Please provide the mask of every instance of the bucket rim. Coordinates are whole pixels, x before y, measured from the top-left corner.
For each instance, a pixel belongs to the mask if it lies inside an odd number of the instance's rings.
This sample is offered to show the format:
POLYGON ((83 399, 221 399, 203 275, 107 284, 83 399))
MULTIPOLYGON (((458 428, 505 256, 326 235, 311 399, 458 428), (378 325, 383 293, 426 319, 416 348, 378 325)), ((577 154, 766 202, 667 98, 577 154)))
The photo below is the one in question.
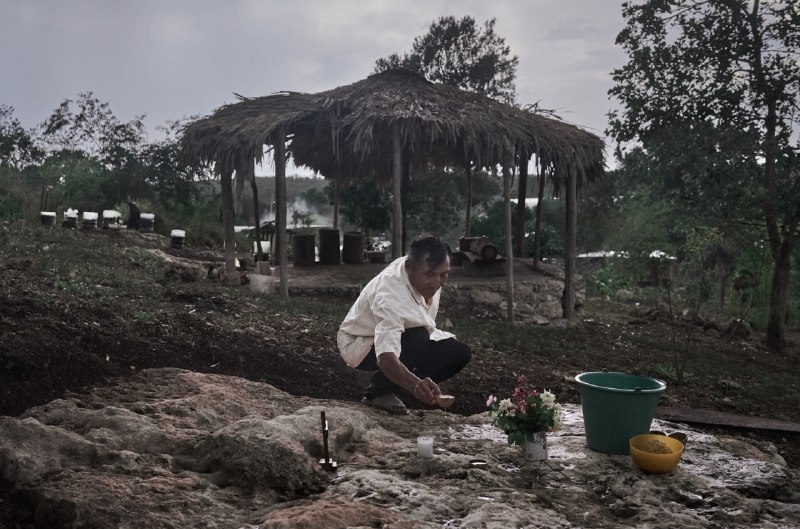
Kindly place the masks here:
POLYGON ((666 383, 662 380, 650 377, 620 372, 598 371, 580 373, 575 376, 575 381, 582 386, 599 390, 618 393, 635 393, 639 394, 662 393, 666 388, 666 383), (659 387, 653 388, 640 388, 628 389, 608 387, 590 383, 581 378, 589 375, 621 375, 627 377, 656 382, 659 387))

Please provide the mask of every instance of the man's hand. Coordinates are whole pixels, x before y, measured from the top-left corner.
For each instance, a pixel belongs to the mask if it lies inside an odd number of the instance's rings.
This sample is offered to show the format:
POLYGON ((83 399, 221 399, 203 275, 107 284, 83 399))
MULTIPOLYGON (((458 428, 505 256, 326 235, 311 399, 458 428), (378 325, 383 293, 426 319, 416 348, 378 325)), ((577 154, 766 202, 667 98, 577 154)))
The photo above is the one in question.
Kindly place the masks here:
POLYGON ((420 379, 413 388, 412 395, 417 399, 430 405, 434 405, 436 402, 436 396, 441 395, 441 391, 437 384, 431 378, 426 378, 424 379, 420 379))
POLYGON ((395 354, 391 353, 385 353, 378 356, 377 363, 380 370, 393 382, 408 391, 416 398, 422 402, 432 405, 436 404, 435 397, 441 394, 441 391, 437 384, 430 378, 420 379, 406 368, 395 354))

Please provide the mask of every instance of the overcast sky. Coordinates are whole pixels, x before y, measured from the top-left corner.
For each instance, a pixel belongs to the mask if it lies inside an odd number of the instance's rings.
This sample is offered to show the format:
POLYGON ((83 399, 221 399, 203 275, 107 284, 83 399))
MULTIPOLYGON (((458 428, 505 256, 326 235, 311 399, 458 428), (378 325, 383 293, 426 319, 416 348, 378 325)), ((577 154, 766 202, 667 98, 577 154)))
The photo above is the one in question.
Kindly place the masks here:
POLYGON ((283 90, 315 92, 354 82, 372 73, 376 59, 410 50, 414 37, 425 34, 431 22, 441 16, 473 16, 478 23, 496 17, 495 31, 519 58, 516 83, 519 104, 539 103, 542 108, 554 109, 563 119, 603 136, 609 107, 610 72, 623 64, 624 54, 613 42, 622 27, 621 0, 126 0, 0 0, 0 104, 15 108, 14 116, 28 129, 42 122, 63 100, 91 90, 98 99, 109 102, 116 117, 125 122, 142 113, 151 135, 168 120, 211 113, 222 104, 236 101, 234 93, 255 97, 283 90))

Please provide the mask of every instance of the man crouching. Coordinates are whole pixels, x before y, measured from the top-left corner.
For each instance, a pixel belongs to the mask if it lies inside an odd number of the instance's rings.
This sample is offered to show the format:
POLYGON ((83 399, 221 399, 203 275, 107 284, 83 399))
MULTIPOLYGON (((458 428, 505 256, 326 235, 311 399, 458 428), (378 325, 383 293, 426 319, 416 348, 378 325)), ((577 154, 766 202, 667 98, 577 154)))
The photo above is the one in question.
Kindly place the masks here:
POLYGON ((365 286, 341 325, 337 337, 338 346, 343 358, 349 366, 362 371, 375 371, 363 400, 367 405, 395 414, 407 414, 406 405, 397 397, 397 393, 406 392, 422 402, 433 405, 441 391, 437 383, 447 379, 459 372, 470 361, 471 353, 466 345, 456 340, 453 334, 437 329, 435 320, 437 315, 442 286, 449 276, 451 252, 449 246, 436 235, 424 234, 413 240, 408 255, 395 260, 365 286))

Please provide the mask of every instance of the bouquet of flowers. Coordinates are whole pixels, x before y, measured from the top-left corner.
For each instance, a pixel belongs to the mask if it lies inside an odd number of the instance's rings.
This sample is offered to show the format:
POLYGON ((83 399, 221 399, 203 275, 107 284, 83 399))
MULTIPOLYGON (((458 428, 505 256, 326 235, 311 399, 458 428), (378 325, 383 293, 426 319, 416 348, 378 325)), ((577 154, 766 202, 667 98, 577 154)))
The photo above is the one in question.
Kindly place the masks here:
POLYGON ((502 428, 508 437, 508 444, 522 445, 526 440, 533 441, 533 433, 553 431, 560 427, 562 409, 561 404, 557 403, 554 394, 546 390, 540 392, 527 386, 525 377, 520 376, 510 398, 498 400, 494 395, 490 395, 486 403, 489 408, 489 416, 494 418, 492 423, 502 428))

